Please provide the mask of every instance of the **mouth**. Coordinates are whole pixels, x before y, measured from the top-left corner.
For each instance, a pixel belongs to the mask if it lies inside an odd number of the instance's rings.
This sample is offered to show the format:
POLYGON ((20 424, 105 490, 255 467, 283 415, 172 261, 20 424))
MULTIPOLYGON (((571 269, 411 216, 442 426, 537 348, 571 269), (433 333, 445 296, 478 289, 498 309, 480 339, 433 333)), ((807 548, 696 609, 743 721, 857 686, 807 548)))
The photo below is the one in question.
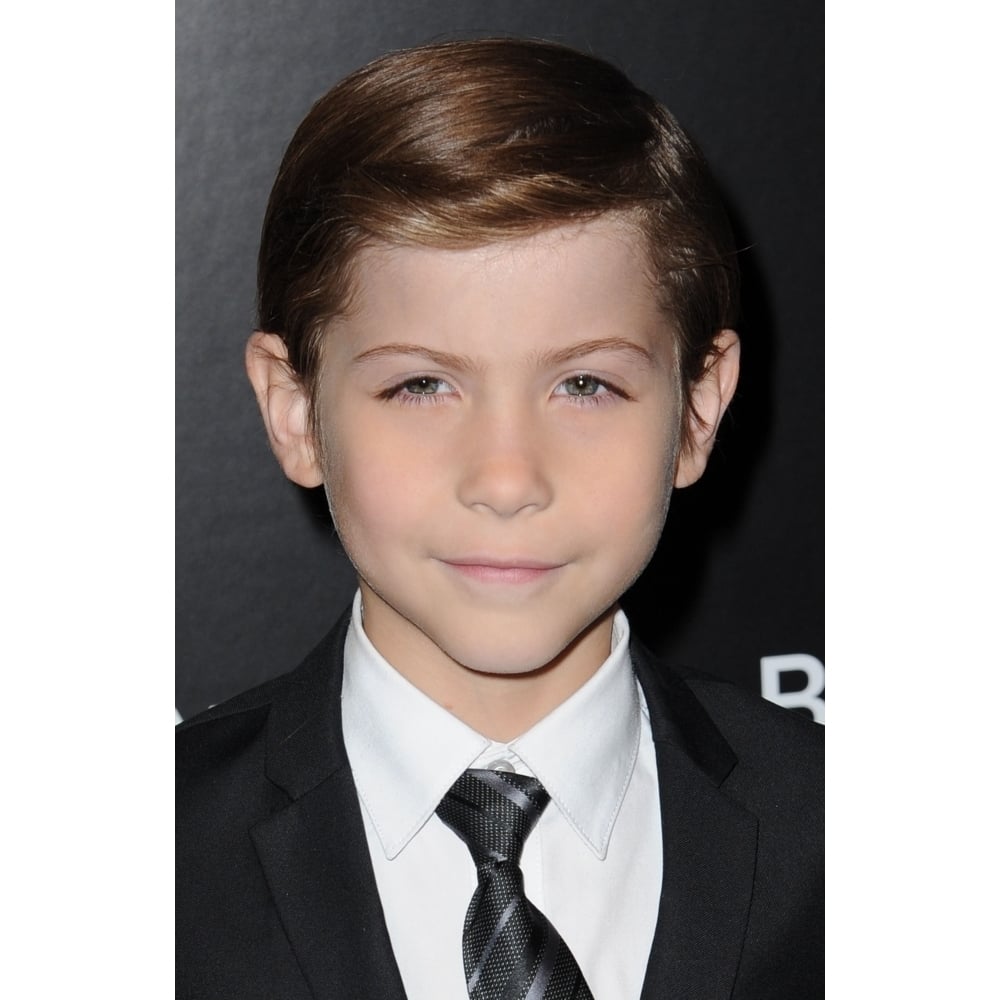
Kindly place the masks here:
POLYGON ((523 558, 502 559, 475 556, 456 559, 446 559, 441 561, 465 578, 484 583, 514 585, 522 585, 540 580, 561 568, 561 564, 523 558))

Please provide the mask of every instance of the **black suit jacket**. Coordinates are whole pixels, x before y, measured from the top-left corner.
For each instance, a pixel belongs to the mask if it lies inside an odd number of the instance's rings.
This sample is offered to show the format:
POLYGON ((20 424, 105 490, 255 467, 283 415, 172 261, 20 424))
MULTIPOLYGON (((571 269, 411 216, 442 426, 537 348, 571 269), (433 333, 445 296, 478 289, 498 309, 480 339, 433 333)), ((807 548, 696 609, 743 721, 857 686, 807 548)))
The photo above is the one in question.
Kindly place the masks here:
MULTIPOLYGON (((375 883, 357 794, 343 744, 340 705, 346 616, 295 671, 206 712, 177 728, 177 996, 186 1000, 319 1000, 327 998, 404 999, 375 883)), ((642 993, 643 1000, 811 1000, 822 996, 822 727, 713 678, 670 671, 635 644, 632 659, 649 707, 662 805, 663 877, 659 915, 642 993)))

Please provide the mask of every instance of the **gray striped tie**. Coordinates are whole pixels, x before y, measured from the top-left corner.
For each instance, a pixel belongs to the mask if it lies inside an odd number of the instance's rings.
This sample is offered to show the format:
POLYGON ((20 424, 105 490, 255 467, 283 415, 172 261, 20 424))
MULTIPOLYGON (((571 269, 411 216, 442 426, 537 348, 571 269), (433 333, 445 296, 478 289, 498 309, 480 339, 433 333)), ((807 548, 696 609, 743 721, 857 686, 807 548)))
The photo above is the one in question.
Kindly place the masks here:
POLYGON ((594 1000, 571 952, 552 925, 526 897, 519 863, 524 841, 550 800, 548 794, 535 778, 485 770, 468 770, 458 779, 437 808, 438 816, 468 845, 477 869, 479 883, 467 911, 463 935, 463 956, 470 1000, 594 1000))

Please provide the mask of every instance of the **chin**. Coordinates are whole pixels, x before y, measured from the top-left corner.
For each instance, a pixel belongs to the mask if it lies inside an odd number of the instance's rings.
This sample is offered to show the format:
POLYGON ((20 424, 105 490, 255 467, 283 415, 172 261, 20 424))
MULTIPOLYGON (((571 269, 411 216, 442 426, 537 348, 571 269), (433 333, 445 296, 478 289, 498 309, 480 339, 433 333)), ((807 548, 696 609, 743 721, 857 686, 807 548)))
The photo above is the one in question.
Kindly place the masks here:
POLYGON ((478 673, 502 675, 527 674, 546 666, 562 652, 561 648, 553 652, 548 648, 540 648, 535 644, 528 646, 517 644, 506 644, 499 646, 493 643, 485 654, 482 641, 463 643, 457 643, 445 648, 451 658, 464 667, 478 673))
POLYGON ((501 634, 486 636, 480 634, 458 638, 455 642, 444 642, 439 644, 453 660, 470 670, 478 673, 509 676, 529 674, 549 666, 559 659, 574 645, 577 635, 555 636, 550 638, 535 636, 529 641, 511 635, 510 630, 504 630, 501 634))

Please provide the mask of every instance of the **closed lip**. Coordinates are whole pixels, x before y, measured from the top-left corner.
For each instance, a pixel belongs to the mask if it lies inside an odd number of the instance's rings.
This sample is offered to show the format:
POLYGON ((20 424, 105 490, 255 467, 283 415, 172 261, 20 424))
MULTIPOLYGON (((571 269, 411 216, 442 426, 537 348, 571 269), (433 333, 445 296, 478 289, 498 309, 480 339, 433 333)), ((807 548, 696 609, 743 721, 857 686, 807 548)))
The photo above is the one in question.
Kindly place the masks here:
POLYGON ((537 581, 560 567, 562 564, 520 557, 508 558, 475 556, 442 560, 445 564, 467 579, 490 584, 520 585, 537 581))
POLYGON ((459 568, 466 567, 479 567, 495 569, 513 569, 548 570, 557 568, 563 564, 522 557, 469 556, 457 558, 448 558, 441 560, 448 564, 459 568))

